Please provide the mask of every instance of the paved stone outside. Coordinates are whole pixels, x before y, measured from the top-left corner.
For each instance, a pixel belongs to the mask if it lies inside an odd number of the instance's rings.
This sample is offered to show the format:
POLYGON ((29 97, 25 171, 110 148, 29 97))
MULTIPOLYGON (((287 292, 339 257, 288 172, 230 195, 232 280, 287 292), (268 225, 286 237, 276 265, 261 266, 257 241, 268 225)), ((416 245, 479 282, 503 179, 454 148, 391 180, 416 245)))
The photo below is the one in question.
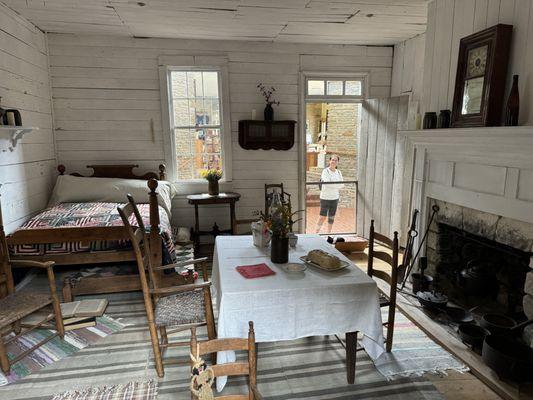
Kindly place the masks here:
MULTIPOLYGON (((354 208, 338 207, 332 230, 332 234, 339 233, 355 233, 355 212, 354 208)), ((307 207, 306 212, 306 233, 315 233, 316 224, 318 220, 319 216, 320 207, 307 207)), ((319 233, 327 233, 327 219, 326 219, 319 233)))

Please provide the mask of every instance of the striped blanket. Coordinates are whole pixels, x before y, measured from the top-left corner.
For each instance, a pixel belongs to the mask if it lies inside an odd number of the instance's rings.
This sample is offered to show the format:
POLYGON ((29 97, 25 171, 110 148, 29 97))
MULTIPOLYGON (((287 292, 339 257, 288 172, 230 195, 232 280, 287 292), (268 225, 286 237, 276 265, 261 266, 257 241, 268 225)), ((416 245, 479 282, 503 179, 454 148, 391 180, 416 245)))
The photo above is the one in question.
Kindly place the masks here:
MULTIPOLYGON (((95 227, 118 226, 123 224, 117 208, 121 203, 95 202, 87 203, 63 203, 45 210, 29 220, 20 229, 38 229, 72 227, 95 227)), ((101 240, 89 243, 71 242, 44 244, 27 244, 10 246, 10 254, 15 255, 34 255, 76 253, 82 252, 120 250, 129 248, 130 244, 128 240, 110 241, 101 240)), ((161 236, 164 244, 164 251, 169 258, 169 262, 174 262, 175 253, 170 222, 167 213, 159 206, 161 236)), ((138 204, 145 226, 149 227, 149 204, 138 204)), ((136 224, 133 219, 131 224, 136 224)))

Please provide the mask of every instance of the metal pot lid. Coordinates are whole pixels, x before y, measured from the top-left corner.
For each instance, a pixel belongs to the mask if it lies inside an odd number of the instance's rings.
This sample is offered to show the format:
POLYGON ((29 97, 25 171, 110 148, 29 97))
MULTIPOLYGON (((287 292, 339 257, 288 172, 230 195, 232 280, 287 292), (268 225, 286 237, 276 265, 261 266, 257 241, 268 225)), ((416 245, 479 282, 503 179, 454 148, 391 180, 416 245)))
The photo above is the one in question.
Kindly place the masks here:
POLYGON ((445 295, 441 293, 437 292, 431 292, 425 291, 427 292, 417 292, 416 296, 423 300, 434 303, 447 303, 448 299, 449 298, 445 295))

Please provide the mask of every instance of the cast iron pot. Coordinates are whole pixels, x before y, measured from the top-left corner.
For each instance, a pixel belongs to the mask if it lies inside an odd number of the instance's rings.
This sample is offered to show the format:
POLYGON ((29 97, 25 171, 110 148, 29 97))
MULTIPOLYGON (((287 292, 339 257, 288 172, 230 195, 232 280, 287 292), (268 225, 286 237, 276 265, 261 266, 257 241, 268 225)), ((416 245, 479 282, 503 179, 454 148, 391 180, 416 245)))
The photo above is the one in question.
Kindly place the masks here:
POLYGON ((409 276, 411 276, 412 286, 413 293, 422 292, 428 291, 433 280, 431 276, 420 273, 413 273, 409 276))
POLYGON ((498 314, 484 314, 481 318, 480 325, 491 332, 491 334, 496 335, 504 335, 510 333, 512 329, 516 327, 517 325, 516 321, 513 319, 504 315, 498 314))
POLYGON ((498 285, 496 277, 490 269, 477 264, 477 261, 473 260, 468 262, 467 266, 468 267, 458 272, 458 283, 464 288, 467 295, 472 295, 477 296, 489 294, 493 294, 498 289, 498 285))
POLYGON ((474 318, 472 314, 469 310, 467 310, 457 307, 446 307, 445 311, 450 320, 457 323, 467 323, 471 322, 475 319, 474 318))
POLYGON ((460 336, 464 343, 468 344, 476 348, 481 348, 483 344, 484 340, 491 333, 486 329, 477 325, 469 323, 461 323, 458 328, 458 332, 460 336))
POLYGON ((420 291, 416 293, 416 295, 418 300, 422 306, 432 310, 439 309, 444 309, 448 301, 448 297, 442 293, 431 291, 420 291))
POLYGON ((533 381, 533 348, 526 345, 513 336, 522 331, 522 328, 529 324, 533 323, 533 319, 516 326, 508 331, 506 335, 490 335, 485 337, 482 350, 482 360, 501 378, 506 378, 516 382, 529 382, 533 381))

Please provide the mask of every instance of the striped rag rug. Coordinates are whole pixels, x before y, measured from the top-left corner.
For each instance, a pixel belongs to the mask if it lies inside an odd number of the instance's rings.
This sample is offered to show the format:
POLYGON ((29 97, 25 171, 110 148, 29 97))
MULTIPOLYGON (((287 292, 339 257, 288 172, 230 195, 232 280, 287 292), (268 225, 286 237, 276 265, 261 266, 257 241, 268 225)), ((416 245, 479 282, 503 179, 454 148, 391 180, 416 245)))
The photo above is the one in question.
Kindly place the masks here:
POLYGON ((54 395, 51 400, 154 400, 157 396, 157 382, 153 380, 146 382, 132 382, 125 384, 121 384, 94 388, 90 388, 80 391, 69 391, 59 394, 54 395))
MULTIPOLYGON (((401 313, 397 312, 395 317, 393 347, 392 352, 383 354, 375 361, 375 365, 380 373, 390 380, 392 380, 402 377, 417 377, 429 372, 442 375, 446 375, 446 371, 452 370, 463 373, 469 371, 469 368, 463 363, 459 361, 448 352, 429 338, 427 335, 401 313)), ((387 317, 385 308, 382 315, 384 322, 387 317)))
MULTIPOLYGON (((120 318, 129 326, 80 351, 10 385, 0 388, 0 399, 19 400, 50 400, 54 394, 91 387, 122 384, 134 381, 144 382, 154 379, 158 381, 157 400, 183 400, 190 399, 189 347, 172 348, 165 354, 165 358, 178 358, 186 364, 165 365, 165 376, 157 380, 144 307, 141 293, 122 293, 108 296, 110 302, 106 313, 113 318, 120 318)), ((389 382, 376 368, 365 352, 357 352, 356 384, 350 386, 346 381, 345 350, 333 335, 306 338, 290 341, 258 344, 258 387, 265 400, 330 400, 369 399, 392 400, 442 400, 443 398, 430 381, 422 377, 403 377, 389 382)), ((230 377, 224 391, 216 395, 228 395, 238 393, 246 393, 247 383, 244 377, 230 377)), ((188 332, 170 336, 174 340, 189 340, 188 332)), ((198 331, 200 340, 206 340, 205 328, 198 331)), ((244 359, 247 355, 238 353, 238 359, 244 359)))
MULTIPOLYGON (((40 347, 21 360, 11 366, 10 374, 6 376, 0 373, 0 385, 6 385, 17 381, 24 377, 37 371, 46 366, 71 355, 97 342, 101 339, 124 328, 124 324, 104 314, 102 317, 97 318, 97 326, 78 329, 66 332, 64 338, 56 337, 40 347)), ((52 331, 45 329, 39 329, 28 333, 9 343, 7 346, 8 357, 12 359, 46 338, 52 335, 52 331)))

